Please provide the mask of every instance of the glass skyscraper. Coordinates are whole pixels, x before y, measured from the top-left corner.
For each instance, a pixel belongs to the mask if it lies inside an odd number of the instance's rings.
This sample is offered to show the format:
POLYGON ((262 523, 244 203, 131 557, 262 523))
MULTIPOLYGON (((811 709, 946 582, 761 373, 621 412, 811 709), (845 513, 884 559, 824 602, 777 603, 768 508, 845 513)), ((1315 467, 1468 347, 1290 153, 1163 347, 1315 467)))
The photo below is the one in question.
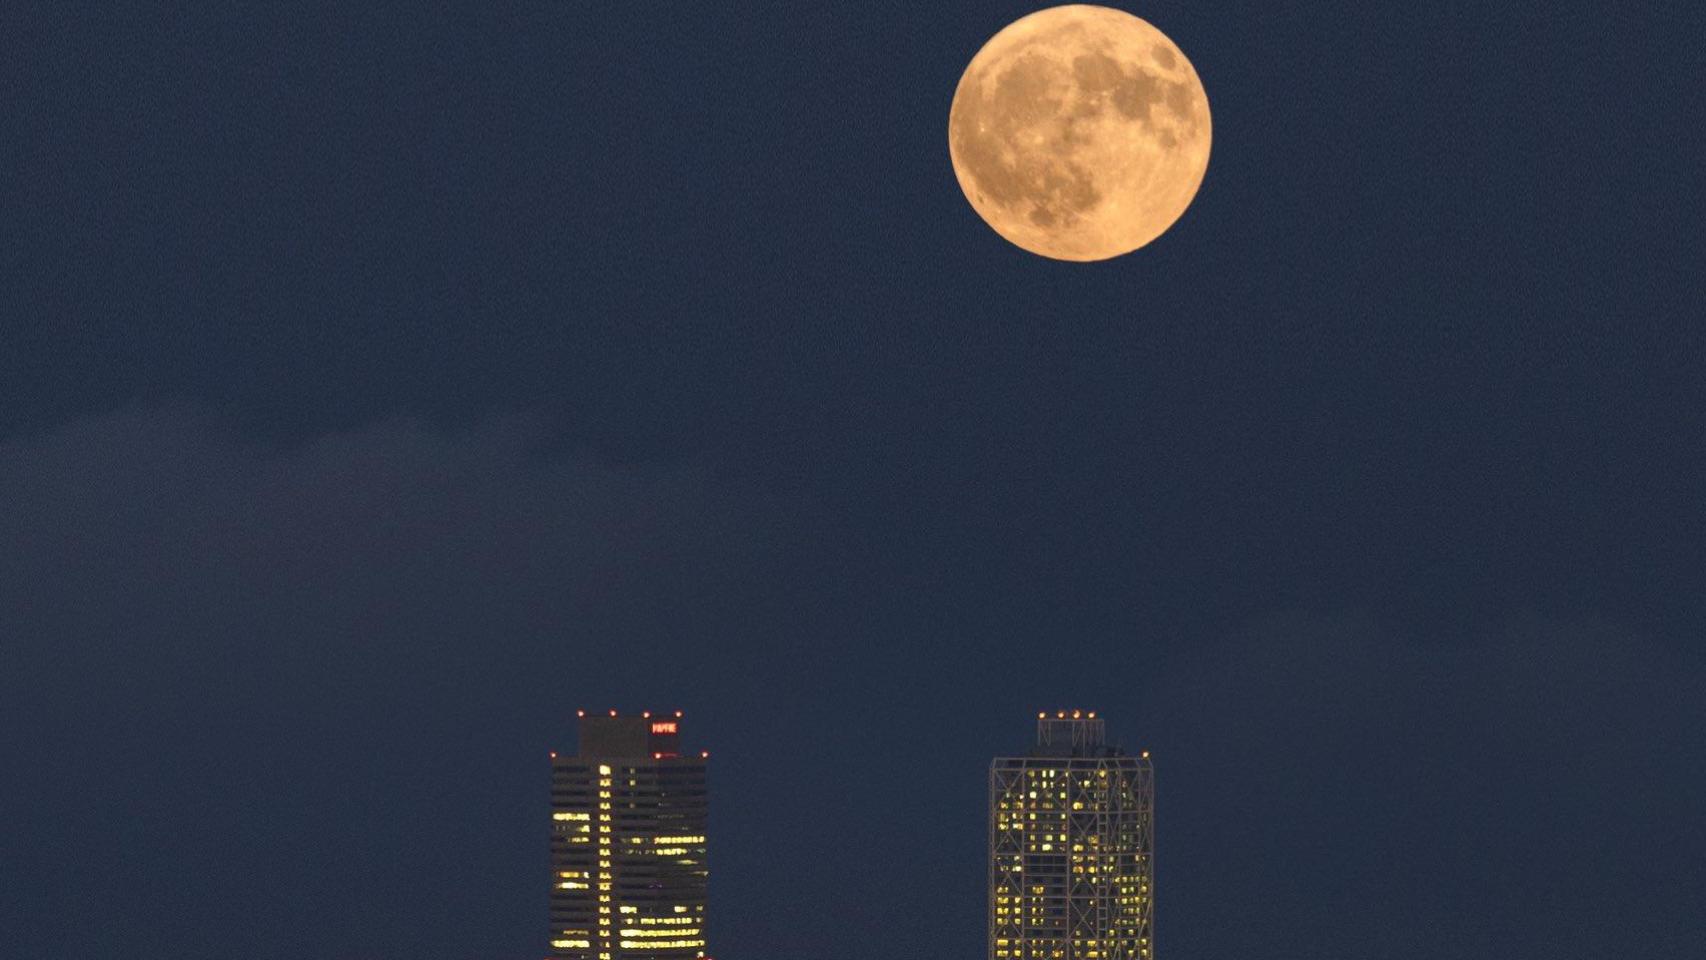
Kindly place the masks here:
POLYGON ((690 960, 706 956, 707 822, 706 753, 684 755, 680 749, 681 713, 620 716, 614 710, 607 716, 579 716, 579 752, 571 758, 552 754, 550 937, 551 956, 576 960, 690 960))
POLYGON ((1093 712, 1062 711, 1038 714, 1036 744, 1025 755, 994 758, 989 772, 989 960, 1154 960, 1153 915, 1153 771, 1147 751, 1133 756, 1106 742, 1104 721, 1093 712))

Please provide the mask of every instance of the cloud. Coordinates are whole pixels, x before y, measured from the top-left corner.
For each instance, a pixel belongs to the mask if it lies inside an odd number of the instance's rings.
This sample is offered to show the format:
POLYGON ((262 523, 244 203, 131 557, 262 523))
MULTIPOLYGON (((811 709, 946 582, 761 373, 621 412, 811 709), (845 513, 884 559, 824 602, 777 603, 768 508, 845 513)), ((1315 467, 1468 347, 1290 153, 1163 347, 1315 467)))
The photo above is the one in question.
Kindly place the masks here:
POLYGON ((13 618, 12 656, 25 659, 49 646, 92 660, 127 653, 161 661, 243 647, 255 634, 320 636, 331 646, 354 647, 391 642, 430 648, 436 635, 462 621, 574 634, 578 626, 664 581, 695 597, 769 554, 776 529, 760 495, 678 466, 620 466, 552 447, 544 430, 520 416, 449 431, 397 420, 281 448, 243 440, 203 416, 179 411, 132 411, 78 422, 45 435, 0 443, 0 598, 13 618))

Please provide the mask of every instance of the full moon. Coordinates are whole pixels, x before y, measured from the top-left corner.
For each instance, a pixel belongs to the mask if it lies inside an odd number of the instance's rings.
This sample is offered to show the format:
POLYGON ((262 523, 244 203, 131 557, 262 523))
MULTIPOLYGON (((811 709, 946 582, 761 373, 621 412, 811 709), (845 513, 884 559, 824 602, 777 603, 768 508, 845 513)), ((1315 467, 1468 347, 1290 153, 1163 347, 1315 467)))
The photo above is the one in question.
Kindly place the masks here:
POLYGON ((1166 231, 1187 209, 1205 176, 1210 151, 1211 121, 1206 94, 1196 72, 1177 45, 1149 23, 1123 11, 1093 5, 1067 5, 1032 13, 1001 30, 974 56, 958 83, 949 118, 950 156, 960 186, 976 212, 1000 235, 1027 251, 1062 261, 1105 260, 1140 248, 1166 231))

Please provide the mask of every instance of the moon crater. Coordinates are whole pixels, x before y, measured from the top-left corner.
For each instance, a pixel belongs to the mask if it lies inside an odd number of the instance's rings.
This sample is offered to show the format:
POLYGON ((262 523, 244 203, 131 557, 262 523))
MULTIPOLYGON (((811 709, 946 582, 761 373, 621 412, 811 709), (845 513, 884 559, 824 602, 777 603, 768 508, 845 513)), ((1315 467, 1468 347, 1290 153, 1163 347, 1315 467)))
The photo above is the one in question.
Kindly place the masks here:
POLYGON ((1207 98, 1193 67, 1171 40, 1143 20, 1106 7, 1075 5, 1042 10, 1008 26, 988 42, 967 67, 956 90, 949 121, 950 154, 962 190, 981 217, 1000 234, 1022 248, 1059 260, 1098 260, 1128 252, 1152 241, 1175 222, 1192 200, 1206 171, 1211 133, 1207 98))

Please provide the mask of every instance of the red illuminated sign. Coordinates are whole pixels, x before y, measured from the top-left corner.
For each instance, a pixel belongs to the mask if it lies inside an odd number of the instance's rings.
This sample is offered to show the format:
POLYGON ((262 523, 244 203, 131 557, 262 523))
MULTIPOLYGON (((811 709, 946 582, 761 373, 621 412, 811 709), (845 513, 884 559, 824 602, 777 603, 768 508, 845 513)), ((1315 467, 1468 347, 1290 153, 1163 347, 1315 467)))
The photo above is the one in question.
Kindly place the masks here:
POLYGON ((677 734, 677 723, 673 721, 658 721, 651 724, 651 733, 655 735, 658 734, 677 734))

